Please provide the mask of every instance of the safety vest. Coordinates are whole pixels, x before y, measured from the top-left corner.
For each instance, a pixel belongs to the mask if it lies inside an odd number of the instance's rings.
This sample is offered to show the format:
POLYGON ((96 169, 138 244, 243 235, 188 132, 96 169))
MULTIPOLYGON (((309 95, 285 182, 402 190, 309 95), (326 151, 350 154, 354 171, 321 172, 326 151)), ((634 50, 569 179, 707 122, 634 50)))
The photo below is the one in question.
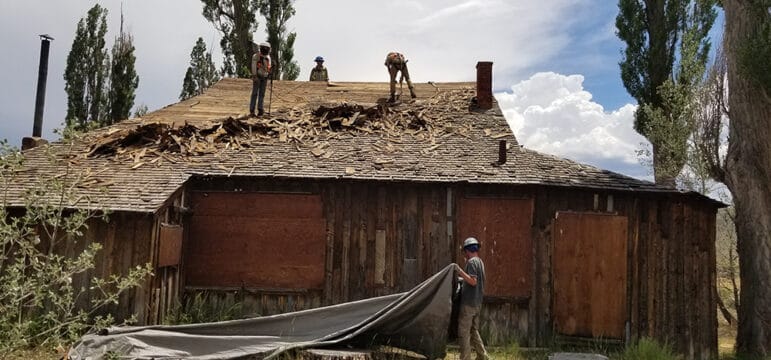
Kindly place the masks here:
POLYGON ((269 55, 264 55, 257 53, 253 56, 258 57, 255 66, 254 64, 255 74, 262 78, 266 78, 270 74, 271 68, 271 60, 269 55))

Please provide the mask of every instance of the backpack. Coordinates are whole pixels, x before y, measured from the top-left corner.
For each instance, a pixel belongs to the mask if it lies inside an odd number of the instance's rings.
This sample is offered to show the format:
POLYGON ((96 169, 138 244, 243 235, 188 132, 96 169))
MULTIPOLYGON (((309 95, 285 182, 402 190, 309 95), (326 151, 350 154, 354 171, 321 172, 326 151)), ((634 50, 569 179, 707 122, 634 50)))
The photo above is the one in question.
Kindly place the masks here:
POLYGON ((271 60, 269 55, 264 55, 260 54, 259 59, 257 63, 257 75, 260 77, 265 78, 269 76, 271 69, 271 60))
POLYGON ((403 64, 406 62, 403 54, 396 52, 392 52, 388 54, 387 58, 387 62, 388 64, 399 65, 403 64))

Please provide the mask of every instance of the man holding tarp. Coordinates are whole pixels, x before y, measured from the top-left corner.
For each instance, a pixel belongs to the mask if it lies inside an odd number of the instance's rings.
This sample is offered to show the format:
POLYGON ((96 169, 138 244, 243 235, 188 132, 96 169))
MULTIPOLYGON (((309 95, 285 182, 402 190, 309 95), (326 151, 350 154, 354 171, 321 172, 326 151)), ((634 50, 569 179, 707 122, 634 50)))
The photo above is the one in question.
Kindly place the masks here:
POLYGON ((461 289, 460 304, 460 311, 458 317, 458 334, 461 356, 461 360, 471 360, 471 349, 472 345, 477 355, 476 359, 489 359, 489 358, 478 330, 480 313, 483 299, 485 279, 484 263, 478 255, 480 244, 478 240, 473 237, 468 237, 463 244, 463 251, 466 262, 465 270, 456 264, 456 271, 463 280, 461 289))

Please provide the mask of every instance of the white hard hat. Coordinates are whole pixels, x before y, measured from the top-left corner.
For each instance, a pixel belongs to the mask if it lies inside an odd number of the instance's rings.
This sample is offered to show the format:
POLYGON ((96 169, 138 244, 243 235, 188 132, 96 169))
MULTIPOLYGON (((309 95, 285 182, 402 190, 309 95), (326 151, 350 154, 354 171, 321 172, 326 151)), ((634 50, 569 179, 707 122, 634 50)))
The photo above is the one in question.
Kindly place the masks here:
POLYGON ((271 46, 269 42, 263 42, 259 44, 260 47, 264 47, 271 48, 271 46))
POLYGON ((468 237, 468 238, 464 240, 463 244, 463 248, 473 245, 479 246, 480 244, 478 240, 476 238, 472 237, 468 237))

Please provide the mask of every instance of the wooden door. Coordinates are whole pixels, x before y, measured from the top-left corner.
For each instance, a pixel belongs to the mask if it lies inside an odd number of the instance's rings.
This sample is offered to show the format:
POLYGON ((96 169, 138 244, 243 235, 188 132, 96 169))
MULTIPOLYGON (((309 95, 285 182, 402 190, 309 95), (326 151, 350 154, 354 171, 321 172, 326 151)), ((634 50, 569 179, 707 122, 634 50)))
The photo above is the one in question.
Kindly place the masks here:
POLYGON ((627 269, 627 218, 622 216, 588 213, 559 212, 556 217, 553 230, 554 250, 552 258, 553 284, 554 292, 553 303, 554 326, 558 334, 585 337, 622 339, 624 335, 624 327, 627 316, 626 291, 627 269))
POLYGON ((532 199, 482 198, 461 198, 458 205, 458 230, 456 254, 456 262, 462 266, 464 262, 461 245, 465 238, 472 236, 477 238, 481 244, 480 257, 485 265, 486 282, 484 291, 486 297, 513 299, 521 299, 529 297, 532 291, 533 265, 533 246, 531 237, 532 211, 532 199))

